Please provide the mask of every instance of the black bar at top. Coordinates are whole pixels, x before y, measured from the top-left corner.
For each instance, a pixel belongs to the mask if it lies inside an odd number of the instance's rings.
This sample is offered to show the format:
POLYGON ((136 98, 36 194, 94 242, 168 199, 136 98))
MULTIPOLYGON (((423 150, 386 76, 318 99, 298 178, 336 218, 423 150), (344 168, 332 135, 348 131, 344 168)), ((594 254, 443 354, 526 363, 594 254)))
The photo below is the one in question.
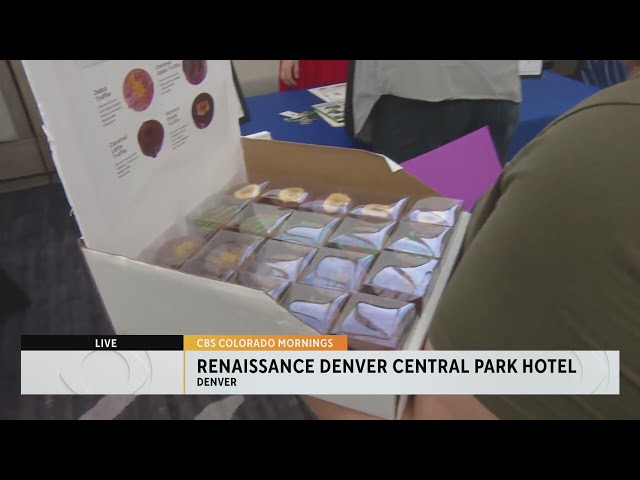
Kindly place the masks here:
POLYGON ((178 335, 64 335, 21 335, 21 349, 25 351, 30 350, 34 351, 83 350, 91 351, 96 350, 167 351, 183 350, 183 336, 178 335))

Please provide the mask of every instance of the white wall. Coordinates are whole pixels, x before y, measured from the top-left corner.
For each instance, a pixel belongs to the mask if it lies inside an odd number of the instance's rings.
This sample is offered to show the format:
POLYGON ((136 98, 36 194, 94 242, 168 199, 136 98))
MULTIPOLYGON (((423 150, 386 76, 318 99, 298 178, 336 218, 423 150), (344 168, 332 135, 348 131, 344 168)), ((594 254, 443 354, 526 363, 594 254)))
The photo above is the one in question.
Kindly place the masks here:
POLYGON ((278 91, 278 80, 279 60, 233 60, 235 68, 243 93, 246 97, 251 96, 272 93, 278 91))

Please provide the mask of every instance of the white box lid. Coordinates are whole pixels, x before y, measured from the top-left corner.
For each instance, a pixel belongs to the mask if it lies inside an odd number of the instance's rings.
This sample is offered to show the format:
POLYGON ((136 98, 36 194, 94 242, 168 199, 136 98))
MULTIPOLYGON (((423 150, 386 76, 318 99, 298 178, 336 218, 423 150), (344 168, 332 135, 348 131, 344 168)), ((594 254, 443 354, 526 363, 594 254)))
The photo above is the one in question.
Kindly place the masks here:
POLYGON ((178 60, 25 60, 23 64, 40 109, 56 166, 87 246, 100 251, 136 258, 141 251, 203 201, 235 179, 242 179, 245 175, 237 108, 238 103, 229 60, 184 61, 178 60), (139 135, 146 136, 147 147, 142 149, 139 135), (191 112, 199 109, 198 126, 191 112), (204 127, 212 110, 213 114, 209 124, 204 127), (161 145, 157 133, 163 130, 161 145))

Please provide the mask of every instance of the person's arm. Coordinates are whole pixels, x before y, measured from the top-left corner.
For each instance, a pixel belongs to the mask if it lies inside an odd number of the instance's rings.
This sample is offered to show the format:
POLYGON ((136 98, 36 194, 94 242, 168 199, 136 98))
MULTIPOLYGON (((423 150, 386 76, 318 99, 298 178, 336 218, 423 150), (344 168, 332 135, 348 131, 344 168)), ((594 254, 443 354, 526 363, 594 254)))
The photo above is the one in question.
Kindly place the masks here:
MULTIPOLYGON (((435 350, 621 350, 621 396, 597 395, 583 396, 416 396, 406 417, 416 419, 629 418, 640 414, 640 357, 637 352, 640 303, 640 228, 638 217, 640 166, 637 157, 640 147, 637 125, 640 118, 640 105, 619 104, 591 107, 570 115, 529 144, 505 170, 498 182, 476 207, 470 228, 471 239, 444 293, 429 331, 429 341, 435 350)), ((319 412, 320 418, 346 418, 345 409, 338 408, 332 413, 327 408, 319 412)))
POLYGON ((435 350, 538 350, 542 351, 621 350, 621 396, 596 395, 584 396, 552 395, 488 395, 475 398, 500 419, 553 419, 620 418, 638 415, 640 403, 640 355, 636 355, 640 312, 640 231, 637 220, 640 139, 637 134, 640 106, 629 103, 639 89, 628 83, 598 97, 610 99, 610 104, 600 105, 593 101, 559 121, 526 147, 505 171, 500 182, 480 206, 481 212, 489 212, 462 258, 444 294, 429 332, 430 340, 435 350))
POLYGON ((627 76, 627 80, 632 80, 637 78, 640 77, 640 66, 633 66, 629 71, 627 76))
POLYGON ((638 61, 634 60, 619 60, 619 62, 625 66, 627 71, 626 80, 631 80, 636 78, 640 76, 640 66, 638 65, 638 61))
MULTIPOLYGON (((403 420, 494 420, 498 418, 471 395, 425 395, 411 398, 403 415, 403 420)), ((312 397, 303 397, 304 402, 314 413, 319 420, 381 420, 380 418, 312 397)), ((433 350, 432 346, 427 342, 425 350, 433 350)))
POLYGON ((299 77, 299 60, 281 60, 280 69, 280 79, 288 86, 295 86, 299 77))

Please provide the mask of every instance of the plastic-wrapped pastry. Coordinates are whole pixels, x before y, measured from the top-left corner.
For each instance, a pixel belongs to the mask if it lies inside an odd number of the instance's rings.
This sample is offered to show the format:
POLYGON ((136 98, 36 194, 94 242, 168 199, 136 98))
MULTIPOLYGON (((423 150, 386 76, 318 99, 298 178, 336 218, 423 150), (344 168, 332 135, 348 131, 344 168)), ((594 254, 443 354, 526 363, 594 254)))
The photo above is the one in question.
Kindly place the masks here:
POLYGON ((439 262, 437 259, 385 251, 378 256, 364 282, 363 291, 385 297, 409 302, 414 301, 421 303, 427 292, 439 262))
POLYGON ((267 240, 254 257, 242 270, 262 276, 280 278, 292 281, 297 281, 299 277, 310 262, 318 249, 301 245, 287 243, 275 240, 267 240))
POLYGON ((353 250, 369 252, 374 252, 382 250, 386 241, 396 225, 395 221, 385 222, 366 221, 361 219, 346 217, 334 233, 329 239, 329 246, 333 248, 353 250))
POLYGON ((279 300, 282 295, 286 290, 290 283, 288 280, 271 277, 265 277, 247 272, 240 272, 237 276, 235 280, 236 283, 247 287, 260 290, 264 292, 276 301, 279 300))
POLYGON ((237 185, 231 188, 229 192, 228 191, 228 196, 239 202, 251 201, 257 199, 265 189, 269 185, 267 181, 260 183, 255 183, 239 186, 237 185))
POLYGON ((159 265, 177 269, 186 261, 195 255, 205 245, 206 240, 200 236, 196 235, 185 235, 167 241, 158 251, 156 257, 156 261, 159 265))
POLYGON ((300 207, 300 209, 318 213, 333 215, 345 215, 353 205, 353 200, 347 193, 332 193, 318 199, 305 202, 300 207))
POLYGON ((292 214, 282 225, 274 235, 274 238, 280 240, 288 242, 317 247, 324 246, 331 234, 340 223, 340 219, 333 216, 316 213, 298 211, 292 214))
POLYGON ((259 202, 268 203, 285 208, 298 208, 309 196, 309 192, 303 188, 294 186, 285 188, 269 190, 260 197, 259 202))
POLYGON ((241 213, 236 216, 227 224, 226 228, 244 233, 267 237, 272 235, 277 229, 294 211, 290 209, 282 209, 271 205, 254 203, 246 207, 241 213))
POLYGON ((394 203, 388 204, 367 204, 356 207, 349 212, 350 216, 358 217, 366 219, 369 218, 386 221, 399 220, 408 203, 408 198, 403 198, 394 203))
POLYGON ((202 267, 204 271, 215 278, 228 279, 239 267, 242 261, 246 251, 246 246, 241 243, 229 242, 218 245, 211 249, 203 258, 202 267))
POLYGON ((301 283, 326 288, 331 288, 346 291, 354 291, 358 290, 367 271, 371 265, 375 257, 373 254, 326 248, 322 248, 314 258, 301 283))
POLYGON ((433 257, 441 257, 445 249, 451 231, 451 227, 415 222, 402 221, 386 243, 385 249, 400 252, 433 257))
POLYGON ((184 264, 180 270, 184 272, 227 281, 236 273, 263 241, 260 237, 226 231, 219 231, 199 253, 199 254, 184 264))
POLYGON ((293 284, 281 301, 281 303, 290 313, 303 322, 320 333, 324 334, 328 333, 339 314, 342 307, 349 297, 348 293, 336 290, 320 288, 306 285, 297 284, 293 284))
POLYGON ((447 226, 454 226, 458 216, 462 209, 463 201, 440 197, 430 197, 416 202, 412 207, 406 217, 406 220, 425 223, 447 226))
POLYGON ((411 303, 360 293, 352 294, 335 326, 331 329, 330 333, 348 336, 349 347, 354 349, 361 350, 399 349, 407 331, 416 318, 416 306, 411 303))
POLYGON ((221 229, 237 215, 242 209, 242 205, 230 203, 228 204, 224 204, 209 208, 195 218, 194 225, 203 229, 212 231, 221 229))

